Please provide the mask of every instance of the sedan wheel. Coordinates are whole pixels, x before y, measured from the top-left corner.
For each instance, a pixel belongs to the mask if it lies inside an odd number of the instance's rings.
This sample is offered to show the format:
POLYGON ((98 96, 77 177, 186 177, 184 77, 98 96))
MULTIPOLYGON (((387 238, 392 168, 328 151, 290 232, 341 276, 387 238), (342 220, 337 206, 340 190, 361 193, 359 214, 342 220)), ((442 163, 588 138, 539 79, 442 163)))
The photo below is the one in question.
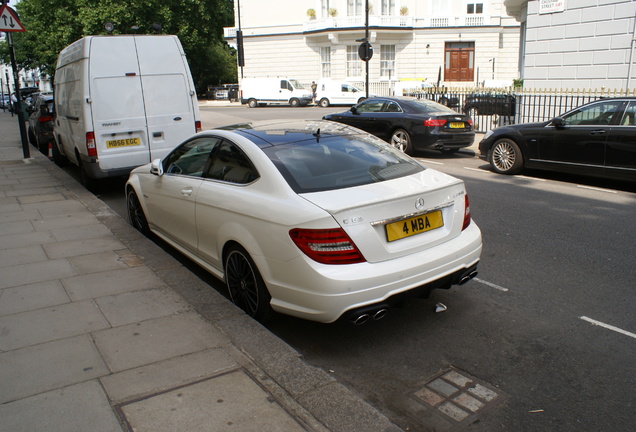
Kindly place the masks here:
POLYGON ((507 138, 496 141, 490 152, 490 162, 493 168, 497 173, 506 174, 515 174, 521 171, 523 167, 523 156, 519 147, 513 140, 507 138))
POLYGON ((271 297, 255 265, 247 252, 242 248, 238 246, 232 246, 228 252, 225 259, 225 281, 232 302, 243 310, 250 316, 262 323, 264 323, 270 320, 273 312, 270 305, 271 297))
POLYGON ((132 188, 127 195, 127 209, 128 217, 129 221, 133 227, 145 235, 149 235, 150 231, 148 223, 142 207, 139 201, 138 197, 132 188))
POLYGON ((407 154, 411 154, 412 148, 410 134, 409 136, 408 132, 402 129, 396 129, 393 133, 390 142, 391 145, 402 152, 407 154))

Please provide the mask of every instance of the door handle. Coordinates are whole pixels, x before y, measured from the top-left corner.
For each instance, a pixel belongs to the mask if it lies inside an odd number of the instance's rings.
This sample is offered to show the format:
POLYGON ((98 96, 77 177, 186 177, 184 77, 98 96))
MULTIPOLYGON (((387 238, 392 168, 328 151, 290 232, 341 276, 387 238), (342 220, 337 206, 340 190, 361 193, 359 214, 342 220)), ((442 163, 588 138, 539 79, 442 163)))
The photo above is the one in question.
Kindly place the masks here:
POLYGON ((180 194, 185 197, 189 197, 192 194, 193 190, 192 188, 188 188, 181 190, 180 194))
POLYGON ((590 135, 600 135, 606 133, 606 130, 602 129, 598 129, 600 130, 595 130, 590 132, 590 135))

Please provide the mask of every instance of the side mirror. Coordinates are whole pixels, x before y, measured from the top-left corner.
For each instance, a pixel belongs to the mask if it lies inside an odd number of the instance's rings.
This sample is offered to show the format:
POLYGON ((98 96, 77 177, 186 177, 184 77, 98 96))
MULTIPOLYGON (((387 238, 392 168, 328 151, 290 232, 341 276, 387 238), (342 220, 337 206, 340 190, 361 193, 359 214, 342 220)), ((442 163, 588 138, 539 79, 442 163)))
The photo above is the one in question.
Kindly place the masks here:
POLYGON ((150 170, 151 174, 158 175, 156 176, 161 176, 164 174, 163 169, 162 162, 161 164, 161 159, 156 159, 151 162, 151 168, 150 170))
POLYGON ((565 124, 563 118, 559 117, 555 117, 549 122, 553 125, 558 128, 564 127, 565 124))
POLYGON ((357 112, 357 108, 354 106, 350 108, 350 112, 353 114, 356 114, 357 112))

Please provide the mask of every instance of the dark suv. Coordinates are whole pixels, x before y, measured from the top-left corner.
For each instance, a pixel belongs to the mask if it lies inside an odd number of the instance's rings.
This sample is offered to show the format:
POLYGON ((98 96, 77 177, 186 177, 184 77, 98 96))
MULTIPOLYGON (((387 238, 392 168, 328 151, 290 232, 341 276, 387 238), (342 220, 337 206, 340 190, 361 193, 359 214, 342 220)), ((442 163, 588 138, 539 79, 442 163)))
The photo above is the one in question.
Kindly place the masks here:
POLYGON ((516 112, 516 97, 510 94, 490 92, 485 92, 481 93, 473 93, 468 95, 465 100, 463 108, 464 113, 474 118, 477 115, 491 115, 514 116, 516 112))

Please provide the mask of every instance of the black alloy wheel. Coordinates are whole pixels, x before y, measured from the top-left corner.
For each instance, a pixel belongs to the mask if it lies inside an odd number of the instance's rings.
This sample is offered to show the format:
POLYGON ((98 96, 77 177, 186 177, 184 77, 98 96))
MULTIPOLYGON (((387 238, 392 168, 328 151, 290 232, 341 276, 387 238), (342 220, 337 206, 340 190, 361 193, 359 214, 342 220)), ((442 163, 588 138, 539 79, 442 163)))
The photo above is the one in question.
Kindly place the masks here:
POLYGON ((251 317, 262 323, 268 322, 272 318, 273 311, 270 305, 271 297, 254 263, 248 253, 240 246, 234 245, 227 251, 224 268, 225 272, 225 280, 231 300, 234 304, 243 310, 251 317))
POLYGON ((127 212, 129 221, 132 226, 143 234, 147 236, 151 233, 149 227, 146 217, 140 202, 137 195, 131 187, 127 194, 127 212))

